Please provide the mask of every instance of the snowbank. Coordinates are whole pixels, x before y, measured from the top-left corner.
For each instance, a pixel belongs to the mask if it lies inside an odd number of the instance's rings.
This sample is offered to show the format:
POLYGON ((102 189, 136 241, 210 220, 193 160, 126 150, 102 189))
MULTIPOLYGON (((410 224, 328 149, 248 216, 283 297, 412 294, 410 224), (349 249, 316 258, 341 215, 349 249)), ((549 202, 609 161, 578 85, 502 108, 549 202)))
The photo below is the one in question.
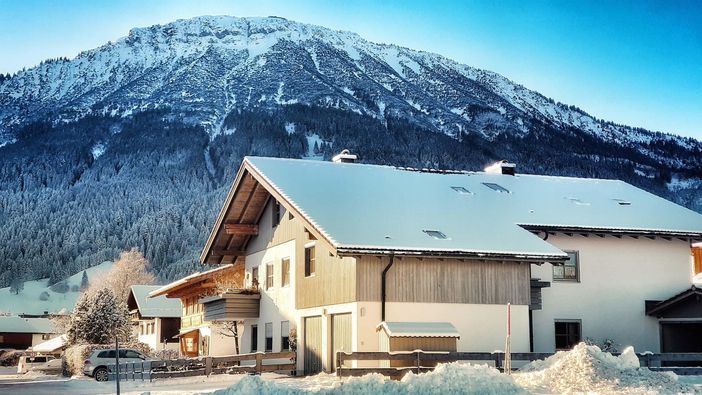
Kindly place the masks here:
MULTIPOLYGON (((333 386, 314 390, 293 387, 273 381, 266 381, 257 376, 248 376, 229 388, 214 392, 215 395, 264 394, 285 394, 289 395, 311 393, 322 395, 341 394, 405 394, 409 393, 430 394, 528 394, 516 385, 511 377, 499 373, 496 369, 483 365, 472 365, 460 363, 441 364, 432 372, 417 375, 408 373, 401 381, 390 380, 378 374, 373 374, 358 378, 351 378, 345 381, 337 381, 333 386)), ((301 379, 307 380, 312 378, 301 379)))
POLYGON ((678 382, 676 374, 653 372, 646 368, 640 368, 638 359, 632 347, 627 348, 620 357, 613 356, 609 353, 603 352, 597 347, 580 343, 571 350, 560 352, 544 360, 536 361, 524 366, 519 372, 513 375, 516 382, 524 388, 536 392, 563 393, 608 393, 631 394, 652 394, 695 393, 695 389, 691 386, 678 382))

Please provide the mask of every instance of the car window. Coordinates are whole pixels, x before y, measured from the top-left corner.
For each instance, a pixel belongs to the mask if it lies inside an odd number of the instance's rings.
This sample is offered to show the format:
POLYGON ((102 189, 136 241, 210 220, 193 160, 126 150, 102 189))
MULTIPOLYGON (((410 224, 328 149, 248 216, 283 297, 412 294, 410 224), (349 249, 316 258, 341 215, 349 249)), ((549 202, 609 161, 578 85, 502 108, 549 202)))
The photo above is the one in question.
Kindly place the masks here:
POLYGON ((98 354, 98 358, 115 358, 115 351, 113 350, 106 350, 108 351, 103 351, 98 354))
MULTIPOLYGON (((124 350, 126 351, 125 356, 125 358, 130 358, 141 359, 142 355, 137 352, 133 350, 124 350)), ((120 356, 122 355, 121 353, 120 356)))

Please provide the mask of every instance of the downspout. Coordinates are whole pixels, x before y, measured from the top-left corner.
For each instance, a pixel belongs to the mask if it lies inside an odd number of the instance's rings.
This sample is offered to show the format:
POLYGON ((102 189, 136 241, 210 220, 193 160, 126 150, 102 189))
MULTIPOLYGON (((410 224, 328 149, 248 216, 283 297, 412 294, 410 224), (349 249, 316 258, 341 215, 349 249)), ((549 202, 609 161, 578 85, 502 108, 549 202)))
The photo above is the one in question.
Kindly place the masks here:
POLYGON ((394 253, 390 253, 390 257, 388 265, 385 268, 382 273, 381 282, 381 322, 385 322, 385 313, 386 291, 386 275, 389 270, 392 266, 394 262, 394 253))

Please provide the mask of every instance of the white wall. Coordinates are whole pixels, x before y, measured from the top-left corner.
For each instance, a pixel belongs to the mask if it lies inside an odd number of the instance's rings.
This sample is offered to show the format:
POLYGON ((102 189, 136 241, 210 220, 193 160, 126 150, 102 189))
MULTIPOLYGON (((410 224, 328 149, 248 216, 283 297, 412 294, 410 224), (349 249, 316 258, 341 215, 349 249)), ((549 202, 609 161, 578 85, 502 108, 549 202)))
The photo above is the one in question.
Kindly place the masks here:
POLYGON ((579 252, 580 282, 553 281, 551 264, 532 265, 532 277, 551 282, 551 287, 542 289, 543 310, 533 311, 534 343, 534 352, 552 352, 555 348, 554 322, 558 319, 582 319, 582 337, 600 341, 609 337, 622 346, 633 345, 637 351, 659 351, 659 331, 657 319, 645 315, 645 300, 664 300, 690 287, 692 264, 689 245, 686 241, 640 238, 607 236, 603 238, 593 235, 586 237, 575 234, 570 236, 560 234, 549 236, 546 241, 563 250, 575 250, 579 252))
POLYGON ((32 347, 44 342, 59 336, 62 334, 32 334, 32 347), (43 337, 48 337, 44 340, 43 337))
POLYGON ((135 326, 137 330, 136 329, 137 337, 138 341, 147 344, 152 350, 159 351, 165 349, 179 350, 179 344, 177 341, 173 343, 162 343, 160 338, 161 334, 162 326, 162 318, 156 318, 152 320, 143 320, 139 321, 139 325, 135 326), (152 333, 141 335, 141 327, 152 322, 155 324, 154 334, 150 334, 152 333))

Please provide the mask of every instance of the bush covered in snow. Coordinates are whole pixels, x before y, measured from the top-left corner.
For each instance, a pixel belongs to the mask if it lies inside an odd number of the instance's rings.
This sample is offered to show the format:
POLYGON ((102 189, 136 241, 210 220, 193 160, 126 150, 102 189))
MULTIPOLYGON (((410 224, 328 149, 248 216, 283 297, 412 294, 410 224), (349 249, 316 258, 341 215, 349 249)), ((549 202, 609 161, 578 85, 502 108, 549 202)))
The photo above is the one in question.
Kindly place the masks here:
POLYGON ((685 384, 679 383, 676 374, 653 372, 647 368, 641 368, 637 357, 632 347, 625 349, 621 356, 617 357, 602 351, 596 346, 590 346, 584 343, 580 343, 571 350, 559 352, 545 360, 535 361, 523 367, 519 373, 513 375, 517 383, 525 388, 536 392, 559 393, 620 393, 641 394, 678 393, 695 393, 694 388, 685 384))
POLYGON ((13 350, 6 350, 4 351, 0 351, 0 366, 16 366, 23 351, 13 350))

